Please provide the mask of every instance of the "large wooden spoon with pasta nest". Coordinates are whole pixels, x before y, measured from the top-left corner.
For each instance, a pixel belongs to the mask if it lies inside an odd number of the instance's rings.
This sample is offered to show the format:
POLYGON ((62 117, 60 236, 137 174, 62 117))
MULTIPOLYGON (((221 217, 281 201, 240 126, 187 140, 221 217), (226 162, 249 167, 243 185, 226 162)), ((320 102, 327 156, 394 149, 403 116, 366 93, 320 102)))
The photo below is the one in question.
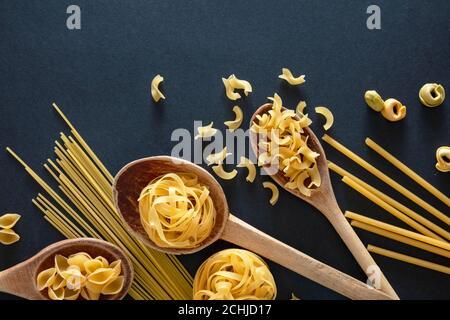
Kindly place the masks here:
MULTIPOLYGON (((307 202, 316 208, 328 219, 353 255, 365 273, 369 276, 373 273, 377 265, 353 229, 344 216, 336 201, 331 182, 325 154, 321 144, 316 136, 310 128, 306 126, 305 133, 308 137, 308 143, 309 147, 320 155, 317 159, 317 163, 321 180, 321 184, 319 188, 311 190, 312 192, 311 196, 305 196, 299 190, 286 188, 285 186, 288 180, 282 171, 278 171, 274 174, 270 175, 273 180, 283 188, 297 197, 307 202)), ((381 290, 389 295, 393 298, 398 299, 398 296, 383 274, 381 273, 381 290)), ((258 108, 251 118, 250 128, 256 120, 256 115, 262 115, 268 112, 272 107, 272 103, 267 103, 258 108)), ((250 142, 254 153, 258 157, 258 135, 254 132, 250 131, 250 142)))
POLYGON ((109 261, 114 261, 120 259, 122 262, 122 273, 125 279, 123 289, 118 293, 114 295, 102 296, 101 299, 108 300, 118 300, 123 299, 128 292, 133 280, 133 267, 129 259, 124 252, 114 245, 102 240, 87 238, 64 240, 53 244, 45 248, 31 258, 19 264, 1 272, 0 273, 0 292, 11 294, 27 299, 34 300, 49 300, 46 290, 38 292, 36 280, 39 273, 44 270, 54 266, 54 258, 57 253, 66 256, 81 252, 85 252, 94 257, 98 256, 102 256, 109 261))
POLYGON ((199 166, 187 161, 167 156, 156 156, 133 161, 122 168, 116 176, 113 185, 113 198, 117 209, 123 219, 128 230, 136 237, 151 248, 170 254, 187 254, 196 252, 211 244, 217 240, 222 239, 252 251, 351 299, 378 300, 392 298, 379 290, 371 288, 366 284, 319 261, 279 241, 260 231, 229 213, 227 202, 223 189, 213 176, 199 166), (215 225, 209 237, 198 247, 186 249, 172 248, 163 248, 158 246, 150 239, 141 223, 138 202, 139 196, 142 190, 150 181, 167 173, 192 173, 196 175, 200 183, 208 187, 216 212, 215 225))

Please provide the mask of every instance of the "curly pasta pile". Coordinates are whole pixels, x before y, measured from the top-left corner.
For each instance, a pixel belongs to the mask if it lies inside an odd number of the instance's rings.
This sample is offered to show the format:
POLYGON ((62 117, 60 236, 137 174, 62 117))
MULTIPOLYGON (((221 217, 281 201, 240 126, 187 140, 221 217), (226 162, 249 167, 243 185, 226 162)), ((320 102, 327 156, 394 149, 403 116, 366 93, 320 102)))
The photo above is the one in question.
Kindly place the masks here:
POLYGON ((214 226, 216 217, 216 212, 207 187, 198 182, 198 178, 195 174, 182 173, 178 174, 172 173, 168 173, 151 181, 142 191, 138 200, 141 222, 149 237, 154 243, 160 247, 183 248, 194 248, 200 246, 203 241, 209 236, 214 226))
POLYGON ((214 254, 201 265, 196 274, 194 281, 194 300, 268 300, 275 299, 277 291, 274 279, 268 267, 262 259, 253 253, 246 250, 238 249, 227 249, 214 254))
POLYGON ((285 186, 290 189, 298 189, 304 196, 311 196, 311 189, 320 187, 321 181, 316 159, 320 154, 313 151, 308 145, 308 136, 303 129, 307 127, 312 123, 308 115, 298 116, 295 111, 283 108, 281 99, 276 93, 273 98, 268 98, 273 102, 272 109, 262 115, 257 115, 251 127, 251 131, 258 134, 258 166, 271 166, 276 165, 278 169, 283 172, 288 181, 285 186))

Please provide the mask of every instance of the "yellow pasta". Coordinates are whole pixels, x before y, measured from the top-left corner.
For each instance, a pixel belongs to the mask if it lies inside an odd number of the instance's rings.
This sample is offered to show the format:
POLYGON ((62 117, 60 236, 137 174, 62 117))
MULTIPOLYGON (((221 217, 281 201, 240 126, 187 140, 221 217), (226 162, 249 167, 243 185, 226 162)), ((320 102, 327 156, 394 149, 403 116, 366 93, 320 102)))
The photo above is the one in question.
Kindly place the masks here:
POLYGON ((149 237, 155 244, 161 247, 188 248, 194 248, 200 246, 205 239, 209 236, 215 224, 216 214, 215 208, 207 187, 199 182, 197 176, 190 174, 182 174, 168 173, 151 181, 142 191, 138 200, 141 222, 149 237))
POLYGON ((406 106, 402 105, 402 103, 395 99, 391 98, 384 102, 384 107, 381 111, 381 114, 388 120, 393 122, 398 121, 402 119, 406 116, 406 106))
POLYGON ((312 189, 320 187, 321 183, 320 174, 317 165, 316 158, 321 155, 313 151, 308 145, 308 137, 304 129, 312 123, 306 114, 300 117, 293 111, 283 108, 281 99, 276 93, 273 98, 268 98, 273 102, 272 109, 262 115, 258 115, 250 128, 253 133, 258 134, 258 166, 275 166, 277 170, 282 171, 288 181, 285 186, 290 189, 299 190, 304 196, 311 196, 312 189))
POLYGON ((435 216, 442 221, 449 225, 450 225, 450 218, 443 213, 432 206, 395 181, 366 161, 357 155, 334 139, 329 136, 330 135, 325 134, 322 139, 329 144, 334 148, 358 164, 378 178, 415 203, 435 216))
POLYGON ((422 104, 428 107, 436 107, 440 105, 444 102, 445 98, 445 91, 443 86, 439 84, 435 83, 428 83, 424 85, 423 85, 419 92, 419 98, 422 104))
POLYGON ((316 113, 320 114, 324 116, 326 120, 326 122, 323 127, 325 130, 329 130, 332 126, 334 121, 334 117, 332 113, 329 109, 325 107, 320 106, 315 108, 316 113))
POLYGON ((160 75, 158 73, 153 79, 151 83, 151 94, 154 101, 157 102, 161 99, 165 99, 165 97, 161 91, 160 92, 159 85, 163 82, 164 78, 160 75))
POLYGON ((213 255, 202 264, 197 271, 194 281, 194 300, 270 300, 275 299, 277 292, 275 281, 268 267, 260 257, 249 251, 240 249, 228 249, 219 252, 213 255))
MULTIPOLYGON (((365 143, 369 147, 401 171, 408 176, 425 189, 447 205, 450 208, 450 198, 449 198, 412 170, 379 145, 369 138, 366 138, 365 143)), ((447 162, 450 171, 450 148, 447 146, 447 162)), ((445 148, 440 156, 441 161, 445 163, 445 148)), ((436 153, 439 154, 439 152, 436 153)))
POLYGON ((0 243, 4 245, 10 245, 15 243, 20 240, 20 236, 11 229, 0 229, 0 243))
MULTIPOLYGON (((342 177, 347 176, 357 183, 363 188, 394 208, 410 217, 431 230, 436 233, 436 234, 428 233, 428 235, 432 237, 437 239, 441 239, 437 234, 446 239, 450 241, 450 233, 447 231, 404 205, 363 181, 346 170, 345 170, 329 160, 328 165, 329 169, 335 172, 342 177)), ((388 206, 379 201, 379 205, 385 210, 390 213, 388 206)), ((396 217, 405 222, 405 219, 401 219, 400 217, 396 217)), ((373 198, 374 201, 377 198, 373 198)), ((362 189, 358 189, 357 191, 362 189)))
POLYGON ((368 251, 374 253, 388 257, 394 259, 408 263, 426 268, 443 273, 450 274, 450 268, 448 267, 431 262, 413 257, 403 254, 371 245, 367 246, 368 251))
POLYGON ((293 293, 291 293, 291 299, 289 300, 301 300, 293 293))
POLYGON ((233 111, 235 114, 235 120, 227 121, 224 122, 224 123, 232 133, 234 131, 237 129, 241 126, 243 119, 243 114, 242 109, 238 106, 237 105, 233 107, 233 111))
POLYGON ((195 139, 205 138, 209 138, 213 136, 217 133, 217 129, 213 128, 213 123, 212 121, 209 125, 197 128, 198 132, 198 133, 195 137, 195 139))
POLYGON ((236 177, 237 173, 237 170, 235 169, 231 170, 233 171, 227 172, 225 171, 222 164, 219 164, 212 167, 212 168, 216 175, 225 180, 230 180, 236 177))
POLYGON ((243 156, 241 156, 239 164, 238 163, 237 167, 244 167, 248 169, 248 174, 246 178, 246 181, 251 182, 253 182, 256 176, 256 168, 253 162, 249 159, 243 156))
POLYGON ((232 89, 240 89, 244 90, 244 93, 247 97, 248 95, 248 94, 252 92, 252 88, 251 84, 247 81, 245 80, 239 79, 233 74, 228 77, 228 79, 229 83, 232 89))
POLYGON ((271 205, 275 205, 278 200, 279 196, 279 191, 277 187, 274 183, 266 181, 267 182, 263 182, 263 187, 271 190, 272 191, 272 195, 269 201, 271 205))
POLYGON ((297 104, 296 111, 296 112, 298 116, 302 116, 304 115, 304 111, 307 105, 305 101, 301 101, 297 104))
POLYGON ((442 172, 450 172, 450 147, 446 146, 445 146, 438 148, 436 152, 436 158, 437 162, 435 166, 437 170, 441 171, 442 172))
POLYGON ((3 229, 10 229, 14 227, 21 217, 21 215, 13 213, 9 213, 1 216, 0 217, 0 228, 3 229))
POLYGON ((231 86, 229 78, 228 79, 224 78, 222 78, 223 83, 225 88, 226 95, 230 100, 234 100, 233 101, 241 98, 241 95, 237 92, 235 92, 233 87, 231 86))
POLYGON ((232 153, 227 153, 227 147, 224 147, 222 150, 216 153, 213 153, 207 156, 207 158, 206 158, 208 166, 214 164, 220 164, 232 153))
POLYGON ((106 264, 110 265, 105 258, 99 257, 92 259, 90 255, 84 252, 80 252, 71 255, 67 258, 61 255, 55 255, 54 260, 54 267, 41 271, 38 275, 36 281, 36 286, 39 291, 47 290, 48 297, 52 300, 77 300, 80 295, 86 300, 98 300, 101 295, 111 295, 119 293, 122 290, 124 282, 121 273, 121 260, 117 260, 111 263, 110 267, 102 267, 106 264), (92 261, 101 266, 93 271, 91 268, 85 268, 92 261))
POLYGON ((294 85, 299 85, 304 83, 305 81, 305 75, 297 76, 299 77, 294 77, 292 73, 289 69, 285 68, 282 68, 282 73, 283 74, 279 75, 279 78, 284 80, 288 82, 289 84, 294 85))
POLYGON ((380 112, 384 109, 385 103, 384 105, 384 101, 381 97, 376 91, 372 90, 368 90, 367 92, 366 90, 364 97, 365 101, 369 107, 378 112, 380 112))

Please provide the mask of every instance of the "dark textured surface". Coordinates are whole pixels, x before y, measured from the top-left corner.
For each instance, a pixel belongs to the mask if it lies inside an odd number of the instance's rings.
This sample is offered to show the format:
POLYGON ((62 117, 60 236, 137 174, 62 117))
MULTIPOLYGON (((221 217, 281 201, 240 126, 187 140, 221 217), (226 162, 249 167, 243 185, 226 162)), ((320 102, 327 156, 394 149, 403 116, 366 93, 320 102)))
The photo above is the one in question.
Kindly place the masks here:
MULTIPOLYGON (((188 6, 184 1, 75 1, 82 9, 82 30, 69 32, 65 25, 67 1, 4 1, 0 3, 0 147, 12 146, 42 175, 41 163, 52 154, 53 140, 66 128, 50 107, 51 101, 56 101, 112 172, 116 172, 129 161, 149 155, 169 154, 175 142, 170 142, 170 133, 176 128, 187 128, 193 132, 193 120, 214 121, 218 129, 224 129, 223 121, 234 118, 231 108, 235 103, 226 99, 220 77, 233 73, 252 82, 254 93, 238 103, 243 107, 247 122, 254 110, 266 101, 266 97, 278 91, 287 106, 294 106, 300 98, 307 100, 315 131, 320 137, 322 119, 315 116, 312 107, 323 103, 334 110, 335 124, 330 134, 447 214, 448 208, 397 171, 364 145, 364 137, 370 136, 446 193, 450 193, 449 174, 438 173, 434 168, 436 147, 450 144, 450 117, 448 101, 436 109, 422 108, 417 97, 419 89, 424 82, 440 82, 450 91, 448 75, 450 68, 448 1, 376 1, 382 7, 382 31, 369 31, 365 26, 368 1, 280 1, 264 4, 260 1, 191 1, 188 6), (364 105, 362 97, 364 90, 375 88, 385 97, 396 97, 409 107, 406 119, 398 123, 390 123, 364 105), (168 99, 157 106, 150 101, 149 82, 156 73, 164 74, 165 80, 163 87, 168 99), (284 66, 306 74, 307 83, 298 88, 287 86, 276 77, 284 66)), ((275 208, 268 204, 269 193, 260 186, 264 178, 258 177, 254 184, 245 184, 245 173, 240 173, 237 179, 222 183, 227 195, 231 212, 264 231, 327 263, 360 279, 364 278, 357 264, 329 224, 320 213, 283 191, 275 208)), ((0 155, 0 212, 21 212, 23 216, 16 229, 23 239, 13 246, 0 246, 0 270, 9 267, 31 256, 45 246, 63 238, 41 216, 30 200, 40 189, 11 157, 3 151, 0 155)), ((446 275, 376 256, 377 261, 400 296, 406 299, 450 299, 450 281, 446 275)), ((340 296, 270 262, 279 290, 279 299, 287 299, 292 291, 303 299, 336 299, 340 296)), ((333 173, 332 178, 339 203, 344 210, 348 209, 406 227, 395 219, 348 188, 333 173)), ((325 145, 328 157, 434 221, 431 216, 325 145)), ((449 260, 358 230, 363 241, 448 265, 449 260)), ((212 253, 230 245, 219 242, 202 252, 181 259, 192 273, 212 253)))

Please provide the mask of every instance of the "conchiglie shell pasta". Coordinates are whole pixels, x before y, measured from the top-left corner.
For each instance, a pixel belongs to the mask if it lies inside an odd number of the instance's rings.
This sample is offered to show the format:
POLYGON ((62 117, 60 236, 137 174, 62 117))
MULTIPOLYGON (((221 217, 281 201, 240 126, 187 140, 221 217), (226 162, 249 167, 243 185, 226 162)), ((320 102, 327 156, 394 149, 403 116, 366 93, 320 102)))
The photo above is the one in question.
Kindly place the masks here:
POLYGON ((80 269, 81 272, 85 272, 85 268, 84 263, 92 259, 87 253, 80 253, 73 255, 69 256, 68 260, 68 264, 76 266, 80 269))
POLYGON ((39 292, 40 291, 53 285, 53 284, 55 280, 56 268, 50 268, 40 272, 37 277, 36 286, 39 292))
POLYGON ((114 270, 110 268, 100 268, 88 276, 88 282, 93 284, 100 285, 104 285, 111 280, 111 279, 114 275, 114 270))
POLYGON ((4 245, 10 245, 20 240, 20 236, 12 230, 10 229, 1 229, 0 232, 0 243, 4 245))
POLYGON ((106 295, 113 295, 118 293, 123 289, 124 281, 124 277, 122 276, 118 276, 118 277, 114 279, 107 284, 106 284, 104 288, 102 289, 101 294, 106 295))
POLYGON ((10 229, 14 227, 21 217, 21 215, 13 213, 7 213, 9 214, 2 215, 0 218, 0 229, 10 229))
POLYGON ((64 298, 64 288, 60 288, 56 290, 53 290, 50 286, 48 289, 48 295, 51 300, 63 300, 64 298))
POLYGON ((96 257, 95 259, 100 261, 102 263, 102 267, 104 268, 108 268, 109 266, 109 261, 105 258, 101 256, 96 257))
POLYGON ((64 300, 77 300, 80 295, 81 289, 73 290, 66 288, 65 287, 64 296, 64 300))
POLYGON ((87 274, 90 274, 94 272, 98 269, 103 267, 103 265, 102 261, 96 259, 92 259, 90 260, 85 262, 84 265, 85 269, 87 274))

